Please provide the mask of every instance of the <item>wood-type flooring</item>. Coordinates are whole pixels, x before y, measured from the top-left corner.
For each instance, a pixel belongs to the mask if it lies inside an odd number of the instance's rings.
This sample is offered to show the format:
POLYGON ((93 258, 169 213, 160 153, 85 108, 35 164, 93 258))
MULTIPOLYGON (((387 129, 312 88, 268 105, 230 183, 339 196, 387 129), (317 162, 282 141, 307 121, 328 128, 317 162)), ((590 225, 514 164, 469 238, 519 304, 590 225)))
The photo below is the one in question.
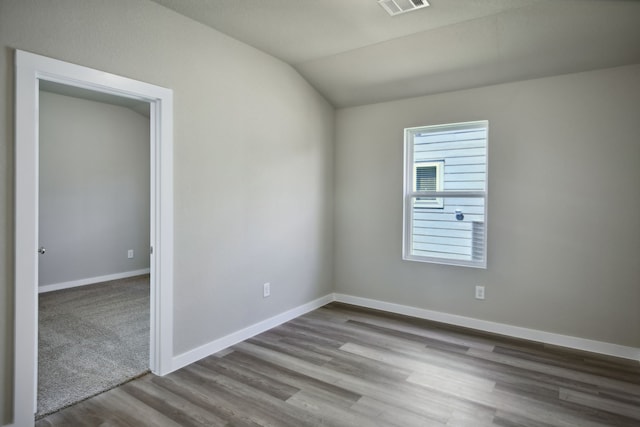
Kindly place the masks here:
POLYGON ((503 337, 412 318, 335 303, 328 305, 163 377, 150 374, 39 420, 37 427, 56 426, 355 426, 501 426, 505 427, 554 426, 640 426, 640 363, 503 337))

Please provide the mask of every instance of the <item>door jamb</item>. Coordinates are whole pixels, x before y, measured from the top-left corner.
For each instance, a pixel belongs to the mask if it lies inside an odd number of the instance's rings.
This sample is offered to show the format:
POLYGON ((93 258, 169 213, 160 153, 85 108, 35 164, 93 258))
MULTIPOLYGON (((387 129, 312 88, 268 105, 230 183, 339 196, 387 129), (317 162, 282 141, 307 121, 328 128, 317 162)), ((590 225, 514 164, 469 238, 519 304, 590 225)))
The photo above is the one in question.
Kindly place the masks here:
POLYGON ((150 369, 155 374, 164 375, 172 371, 173 333, 173 90, 23 51, 16 49, 15 62, 15 270, 13 417, 15 426, 32 425, 34 421, 37 383, 38 247, 38 179, 39 87, 39 81, 44 80, 143 101, 150 103, 150 191, 150 238, 152 250, 150 257, 150 369))

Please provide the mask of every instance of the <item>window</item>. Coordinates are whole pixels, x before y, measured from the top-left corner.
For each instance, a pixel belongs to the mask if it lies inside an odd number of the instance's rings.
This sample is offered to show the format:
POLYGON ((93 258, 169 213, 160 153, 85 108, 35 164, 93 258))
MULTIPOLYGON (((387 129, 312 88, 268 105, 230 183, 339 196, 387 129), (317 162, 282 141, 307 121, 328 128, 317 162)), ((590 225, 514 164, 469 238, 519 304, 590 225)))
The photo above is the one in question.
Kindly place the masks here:
MULTIPOLYGON (((427 162, 415 162, 414 165, 413 192, 431 192, 442 191, 443 179, 443 167, 444 161, 431 161, 427 162)), ((443 208, 443 203, 441 198, 429 197, 421 197, 416 200, 422 208, 443 208)))
POLYGON ((421 127, 405 129, 405 174, 403 259, 408 260, 486 268, 487 169, 487 147, 488 121, 471 122, 421 127))

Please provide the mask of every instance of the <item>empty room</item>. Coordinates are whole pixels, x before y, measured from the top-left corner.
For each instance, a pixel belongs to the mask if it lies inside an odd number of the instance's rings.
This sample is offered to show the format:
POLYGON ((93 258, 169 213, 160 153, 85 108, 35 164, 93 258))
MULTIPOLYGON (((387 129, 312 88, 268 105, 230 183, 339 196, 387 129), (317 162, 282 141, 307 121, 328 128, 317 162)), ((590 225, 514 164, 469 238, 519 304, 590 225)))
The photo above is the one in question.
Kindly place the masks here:
POLYGON ((0 426, 123 426, 637 426, 640 422, 640 51, 640 1, 621 0, 0 0, 0 207, 0 426), (113 113, 125 121, 94 122, 91 110, 103 118, 113 113), (58 378, 60 383, 43 395, 46 378, 58 378), (77 381, 89 386, 79 394, 68 390, 77 381), (116 282, 121 288, 116 297, 103 295, 116 282), (140 348, 127 344, 134 333, 140 348), (49 321, 65 320, 57 331, 49 321))

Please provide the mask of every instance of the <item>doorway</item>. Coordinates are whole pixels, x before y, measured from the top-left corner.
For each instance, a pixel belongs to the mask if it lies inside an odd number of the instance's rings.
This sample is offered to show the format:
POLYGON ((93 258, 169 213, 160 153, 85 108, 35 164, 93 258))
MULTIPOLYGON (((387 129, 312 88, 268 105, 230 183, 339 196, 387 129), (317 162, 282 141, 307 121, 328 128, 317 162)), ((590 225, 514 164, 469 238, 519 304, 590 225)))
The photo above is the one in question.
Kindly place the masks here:
POLYGON ((17 50, 16 55, 16 114, 15 136, 16 140, 15 241, 15 326, 13 408, 15 425, 31 425, 36 411, 38 312, 38 266, 39 230, 38 211, 39 187, 38 179, 39 87, 41 82, 49 82, 122 98, 147 102, 150 107, 150 279, 150 348, 149 367, 154 374, 163 375, 172 371, 173 311, 173 170, 172 144, 173 96, 172 90, 85 67, 17 50))
POLYGON ((41 81, 39 96, 39 239, 42 250, 39 257, 38 338, 38 390, 36 419, 102 392, 149 371, 149 184, 150 142, 149 103, 111 96, 41 81))

